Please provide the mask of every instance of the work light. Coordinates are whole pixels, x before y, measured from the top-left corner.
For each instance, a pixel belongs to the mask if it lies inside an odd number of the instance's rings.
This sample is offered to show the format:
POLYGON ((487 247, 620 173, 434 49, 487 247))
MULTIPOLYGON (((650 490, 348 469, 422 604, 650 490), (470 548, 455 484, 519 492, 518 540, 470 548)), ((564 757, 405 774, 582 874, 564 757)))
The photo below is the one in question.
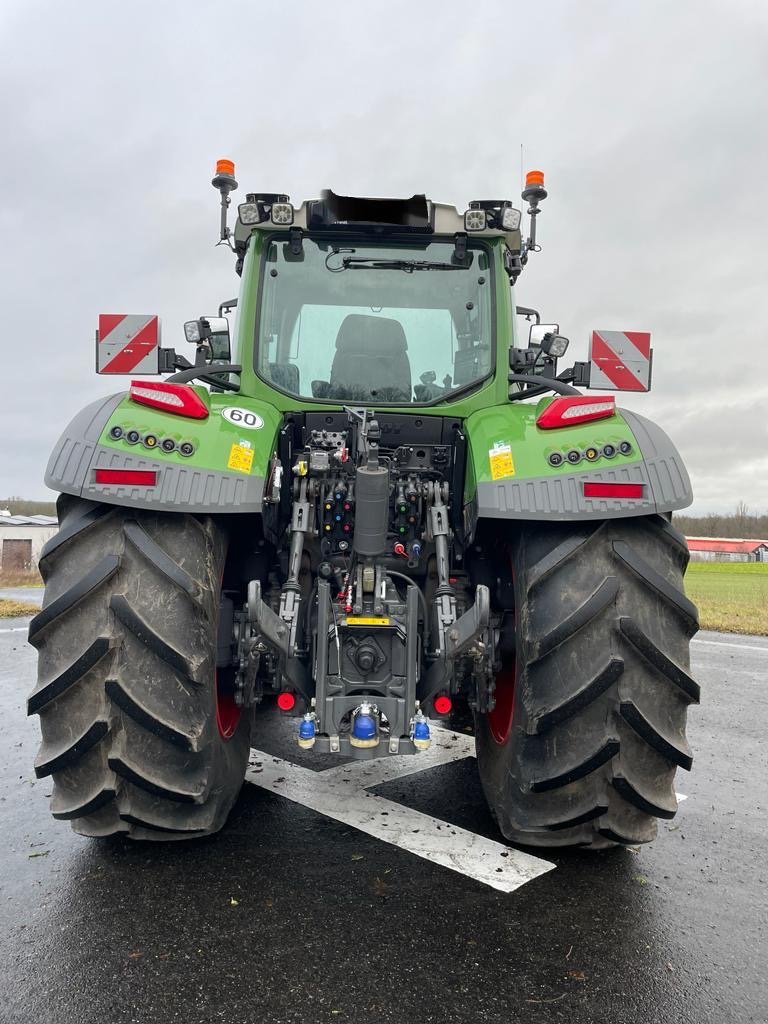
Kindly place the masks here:
POLYGON ((509 206, 503 209, 501 221, 503 230, 508 231, 518 230, 521 220, 521 211, 509 206))
POLYGON ((464 226, 466 231, 485 231, 487 219, 485 210, 481 209, 468 209, 464 215, 464 226))
POLYGON ((541 342, 541 347, 546 354, 556 359, 561 358, 567 350, 569 345, 569 339, 557 333, 550 333, 545 335, 541 342))
POLYGON ((271 219, 274 224, 279 225, 292 225, 294 217, 294 212, 292 204, 285 202, 277 202, 272 205, 271 212, 271 219))
POLYGON ((260 223, 262 219, 259 204, 254 202, 247 202, 238 206, 238 215, 241 223, 246 226, 260 223))
POLYGON ((184 323, 184 333, 187 341, 191 343, 200 343, 202 340, 202 326, 199 320, 195 320, 184 323))

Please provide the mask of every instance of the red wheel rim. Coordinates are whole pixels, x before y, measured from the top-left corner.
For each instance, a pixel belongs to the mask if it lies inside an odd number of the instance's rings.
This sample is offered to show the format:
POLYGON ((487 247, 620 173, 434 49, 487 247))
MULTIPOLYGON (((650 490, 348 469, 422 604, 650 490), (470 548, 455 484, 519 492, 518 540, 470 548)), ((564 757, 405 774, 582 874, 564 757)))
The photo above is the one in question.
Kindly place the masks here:
POLYGON ((511 733, 514 710, 516 683, 516 667, 513 661, 512 667, 504 666, 495 678, 495 705, 493 710, 488 713, 488 723, 491 734, 496 743, 504 744, 511 733))
POLYGON ((218 673, 216 673, 215 681, 216 699, 216 720, 219 733, 222 738, 229 739, 233 736, 239 723, 242 711, 241 707, 237 705, 231 692, 220 685, 218 673))

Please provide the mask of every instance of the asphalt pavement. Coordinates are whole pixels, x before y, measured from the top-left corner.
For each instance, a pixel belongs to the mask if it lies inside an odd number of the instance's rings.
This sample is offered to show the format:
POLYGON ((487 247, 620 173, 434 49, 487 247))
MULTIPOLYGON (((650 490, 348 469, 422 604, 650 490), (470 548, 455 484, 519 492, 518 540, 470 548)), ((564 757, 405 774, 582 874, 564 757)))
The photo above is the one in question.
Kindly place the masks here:
MULTIPOLYGON (((0 1023, 7 1024, 162 1022, 254 1024, 337 1022, 559 1022, 765 1024, 768 1019, 766 968, 768 889, 766 797, 768 714, 768 639, 701 633, 693 647, 693 671, 703 687, 703 704, 691 709, 689 736, 696 757, 692 774, 679 772, 680 812, 648 847, 595 854, 532 852, 555 866, 507 893, 304 805, 260 784, 259 768, 273 756, 308 767, 287 740, 288 723, 271 712, 260 714, 249 780, 224 832, 210 839, 164 845, 83 839, 47 813, 50 779, 35 780, 32 768, 38 742, 38 720, 25 718, 25 700, 34 683, 35 653, 25 642, 27 620, 0 620, 0 1023)), ((375 786, 375 795, 442 822, 448 835, 461 830, 503 844, 483 801, 473 757, 463 756, 375 786)))

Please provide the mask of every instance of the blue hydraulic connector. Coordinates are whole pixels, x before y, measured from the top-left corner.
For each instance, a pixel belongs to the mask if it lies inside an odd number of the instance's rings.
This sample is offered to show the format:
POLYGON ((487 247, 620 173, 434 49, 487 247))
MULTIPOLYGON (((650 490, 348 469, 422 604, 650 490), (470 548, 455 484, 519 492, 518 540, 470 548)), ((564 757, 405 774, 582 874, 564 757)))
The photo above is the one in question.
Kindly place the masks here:
POLYGON ((350 744, 355 747, 364 748, 377 746, 380 740, 377 716, 374 709, 370 703, 364 702, 352 713, 350 744))
POLYGON ((298 744, 301 749, 310 749, 314 746, 316 737, 316 715, 312 712, 308 712, 303 717, 299 725, 298 734, 298 744))
POLYGON ((411 722, 411 738, 415 748, 418 750, 427 750, 431 744, 431 736, 429 722, 427 718, 421 711, 418 711, 411 722))

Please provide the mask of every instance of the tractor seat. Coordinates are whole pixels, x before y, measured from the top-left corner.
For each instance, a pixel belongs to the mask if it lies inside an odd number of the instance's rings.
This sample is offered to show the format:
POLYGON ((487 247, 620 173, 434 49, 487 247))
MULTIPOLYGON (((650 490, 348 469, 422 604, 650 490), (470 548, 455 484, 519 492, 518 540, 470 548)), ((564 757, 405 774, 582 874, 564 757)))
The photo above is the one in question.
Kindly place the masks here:
POLYGON ((411 368, 407 353, 407 340, 402 326, 397 320, 351 313, 342 322, 336 340, 336 350, 331 368, 330 383, 331 393, 346 392, 353 394, 376 392, 377 396, 386 401, 410 401, 412 393, 411 368))

